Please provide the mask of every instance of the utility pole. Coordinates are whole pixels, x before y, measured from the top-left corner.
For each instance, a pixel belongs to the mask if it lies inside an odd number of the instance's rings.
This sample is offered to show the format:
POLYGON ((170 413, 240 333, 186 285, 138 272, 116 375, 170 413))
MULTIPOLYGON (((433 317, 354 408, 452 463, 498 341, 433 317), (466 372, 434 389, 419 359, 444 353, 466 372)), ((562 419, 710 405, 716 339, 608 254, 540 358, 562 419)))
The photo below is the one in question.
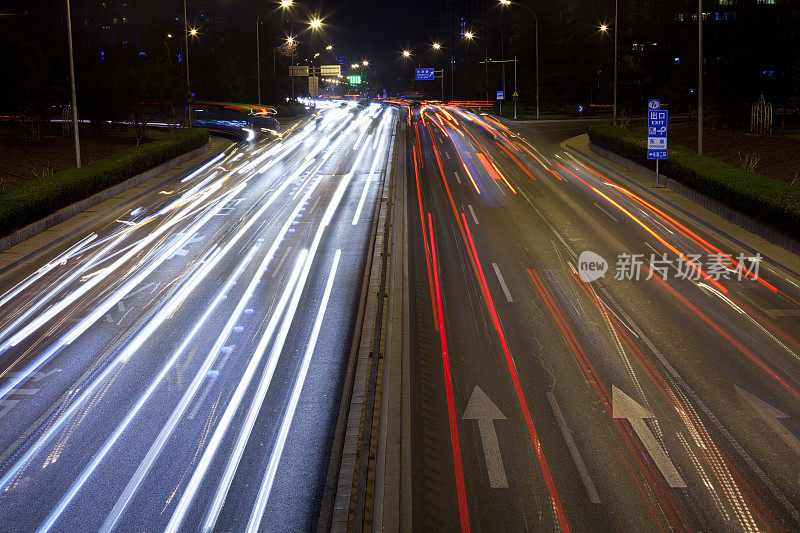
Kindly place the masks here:
POLYGON ((619 1, 615 0, 614 30, 614 73, 613 80, 614 78, 613 97, 613 124, 617 125, 617 106, 618 62, 618 42, 619 28, 618 5, 619 1))
POLYGON ((71 96, 72 104, 73 126, 76 161, 76 167, 81 168, 81 154, 79 136, 78 114, 77 110, 76 93, 76 89, 73 54, 72 31, 71 22, 70 1, 66 0, 67 21, 68 31, 68 43, 69 61, 71 81, 71 96))
POLYGON ((702 156, 703 152, 703 72, 704 68, 703 61, 703 32, 702 9, 702 0, 698 0, 698 155, 702 156))
POLYGON ((192 106, 189 71, 189 52, 188 41, 189 33, 188 28, 187 13, 186 0, 183 1, 184 15, 184 25, 185 47, 186 57, 185 55, 186 65, 187 98, 187 126, 191 126, 193 111, 192 106))

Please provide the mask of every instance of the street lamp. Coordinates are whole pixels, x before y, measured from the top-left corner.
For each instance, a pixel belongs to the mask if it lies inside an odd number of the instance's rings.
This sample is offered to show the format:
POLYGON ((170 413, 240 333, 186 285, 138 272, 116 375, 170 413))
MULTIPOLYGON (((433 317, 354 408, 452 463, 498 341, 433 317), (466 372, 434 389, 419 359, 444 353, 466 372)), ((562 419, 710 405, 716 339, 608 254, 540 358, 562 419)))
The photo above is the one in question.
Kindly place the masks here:
POLYGON ((436 50, 440 50, 441 48, 441 44, 437 42, 434 42, 432 45, 432 47, 436 50))
POLYGON ((326 45, 326 49, 327 51, 331 51, 333 50, 333 46, 332 45, 328 45, 327 47, 326 45))
POLYGON ((309 25, 312 30, 316 30, 322 27, 322 22, 319 18, 315 18, 309 21, 309 25))
POLYGON ((292 6, 293 4, 293 0, 281 0, 280 5, 281 7, 285 9, 292 6))
MULTIPOLYGON (((515 5, 526 9, 534 16, 535 26, 535 45, 536 67, 536 109, 537 121, 540 117, 539 96, 539 50, 538 27, 538 16, 534 10, 526 5, 522 4, 515 4, 515 5)), ((501 5, 507 6, 511 5, 511 0, 499 0, 501 5)))
POLYGON ((369 66, 369 61, 365 60, 362 63, 363 66, 369 66))
MULTIPOLYGON (((485 98, 487 103, 489 101, 488 84, 488 43, 486 39, 484 39, 485 51, 485 59, 484 63, 485 67, 485 78, 486 94, 485 98)), ((475 35, 473 31, 468 31, 464 33, 464 38, 470 41, 475 40, 475 35)))
POLYGON ((79 138, 78 119, 76 96, 76 90, 74 64, 73 57, 72 32, 70 3, 69 0, 66 0, 67 27, 68 31, 68 41, 69 61, 71 84, 71 91, 73 126, 75 151, 76 157, 76 167, 81 168, 81 154, 79 138))

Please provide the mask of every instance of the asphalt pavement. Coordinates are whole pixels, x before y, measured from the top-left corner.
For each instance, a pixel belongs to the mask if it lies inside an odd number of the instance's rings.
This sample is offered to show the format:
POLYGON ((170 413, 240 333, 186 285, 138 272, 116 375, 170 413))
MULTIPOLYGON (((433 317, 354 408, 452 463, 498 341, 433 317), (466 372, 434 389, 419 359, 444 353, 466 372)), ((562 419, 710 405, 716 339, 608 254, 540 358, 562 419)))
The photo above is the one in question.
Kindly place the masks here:
POLYGON ((335 103, 281 138, 237 145, 131 204, 103 214, 92 226, 34 255, 0 277, 0 529, 9 531, 246 530, 306 531, 316 524, 362 280, 378 191, 389 160, 398 109, 391 106, 335 103))
POLYGON ((586 130, 581 122, 507 126, 488 117, 447 106, 402 107, 400 135, 406 135, 411 294, 411 449, 413 525, 416 530, 508 531, 797 530, 800 526, 800 262, 778 263, 732 246, 723 235, 670 209, 592 163, 562 149, 561 142, 586 130))

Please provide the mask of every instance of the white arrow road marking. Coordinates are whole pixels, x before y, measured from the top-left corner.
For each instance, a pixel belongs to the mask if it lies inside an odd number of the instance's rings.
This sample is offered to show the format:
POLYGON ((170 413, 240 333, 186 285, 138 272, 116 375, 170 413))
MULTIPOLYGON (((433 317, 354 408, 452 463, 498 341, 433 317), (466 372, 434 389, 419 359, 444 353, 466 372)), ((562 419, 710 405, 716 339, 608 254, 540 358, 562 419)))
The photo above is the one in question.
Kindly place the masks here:
POLYGON ((783 425, 779 420, 791 417, 778 409, 739 387, 735 386, 737 392, 744 401, 774 432, 778 434, 781 438, 792 450, 795 454, 800 455, 800 440, 783 425))
POLYGON ((505 416, 480 388, 476 385, 474 389, 462 418, 466 420, 477 420, 487 467, 490 485, 493 488, 507 488, 508 484, 493 420, 506 420, 505 416))
POLYGON ((654 415, 615 386, 612 386, 613 417, 627 419, 637 434, 653 460, 670 486, 674 488, 686 488, 686 484, 660 444, 644 421, 645 418, 654 418, 654 415))
MULTIPOLYGON (((183 247, 177 250, 170 255, 167 259, 168 261, 177 255, 182 256, 186 256, 189 252, 187 247, 195 243, 203 241, 203 235, 197 234, 189 239, 184 245, 183 247)), ((181 233, 177 236, 180 237, 181 233)))

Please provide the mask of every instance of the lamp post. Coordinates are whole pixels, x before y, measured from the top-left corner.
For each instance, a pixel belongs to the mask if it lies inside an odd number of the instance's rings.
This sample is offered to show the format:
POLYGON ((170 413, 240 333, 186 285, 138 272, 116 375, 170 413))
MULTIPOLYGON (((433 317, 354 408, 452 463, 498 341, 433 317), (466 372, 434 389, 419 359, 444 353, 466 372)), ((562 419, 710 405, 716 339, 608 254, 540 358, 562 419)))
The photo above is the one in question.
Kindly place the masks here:
MULTIPOLYGON (((535 11, 526 5, 517 3, 512 5, 525 9, 533 15, 535 23, 535 61, 536 83, 536 115, 537 121, 540 117, 539 84, 539 49, 538 26, 538 17, 535 11)), ((504 6, 511 6, 513 3, 509 0, 499 0, 500 4, 504 6)), ((516 101, 515 103, 515 119, 516 117, 516 101)), ((516 67, 516 61, 515 63, 515 69, 516 67)))
POLYGON ((618 38, 619 30, 618 7, 618 0, 615 0, 614 32, 614 64, 613 87, 613 124, 617 125, 617 98, 618 76, 618 38))
POLYGON ((698 0, 698 127, 698 155, 702 156, 703 152, 703 66, 703 47, 702 0, 698 0))
MULTIPOLYGON (((488 44, 484 38, 485 52, 485 62, 484 60, 485 68, 485 80, 486 94, 485 98, 487 103, 489 101, 488 84, 488 44)), ((475 34, 471 31, 464 32, 464 38, 471 42, 475 38, 475 34)))
POLYGON ((68 37, 68 44, 69 60, 71 83, 71 94, 72 106, 73 124, 74 140, 76 159, 76 167, 81 168, 81 154, 79 136, 78 116, 76 98, 76 90, 74 66, 73 54, 72 35, 70 4, 69 0, 66 0, 66 6, 68 37))
MULTIPOLYGON (((193 109, 191 96, 189 64, 189 49, 188 40, 190 33, 188 26, 186 0, 183 0, 184 22, 185 51, 186 69, 187 109, 187 126, 191 126, 193 115, 193 109)), ((192 36, 197 35, 197 30, 192 28, 191 32, 192 36)))

